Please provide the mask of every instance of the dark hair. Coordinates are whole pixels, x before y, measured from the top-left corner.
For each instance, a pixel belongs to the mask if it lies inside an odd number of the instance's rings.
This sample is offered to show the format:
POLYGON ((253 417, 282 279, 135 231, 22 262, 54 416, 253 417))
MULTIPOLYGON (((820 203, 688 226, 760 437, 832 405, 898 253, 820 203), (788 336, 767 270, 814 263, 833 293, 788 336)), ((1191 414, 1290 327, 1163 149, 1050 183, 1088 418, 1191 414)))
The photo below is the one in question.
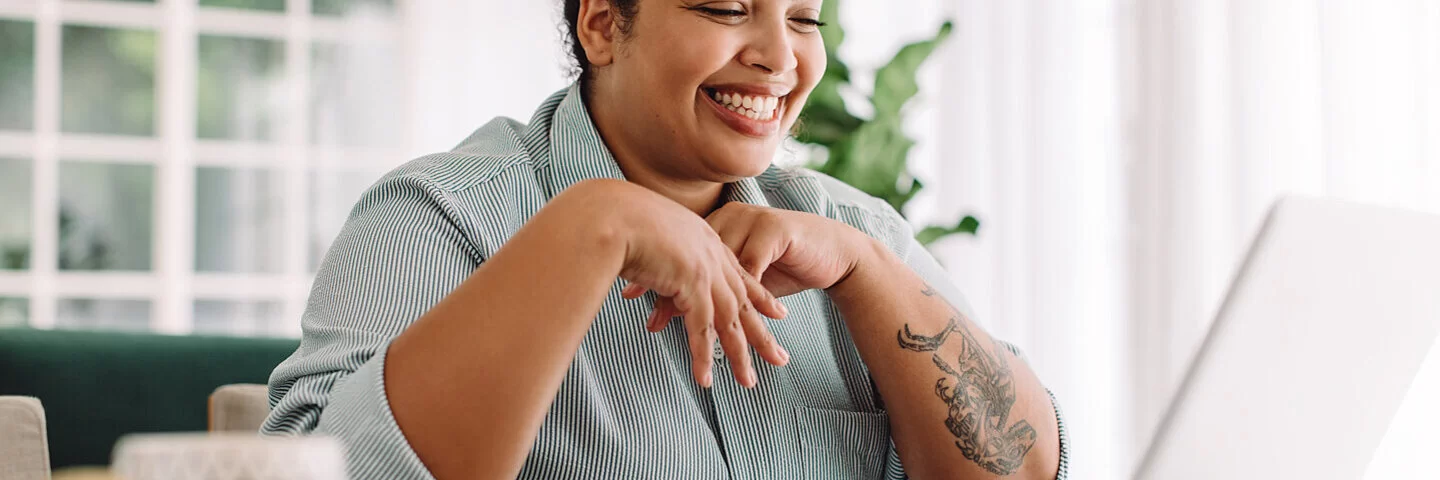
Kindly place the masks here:
MULTIPOLYGON (((586 56, 584 49, 578 38, 578 18, 580 5, 583 0, 564 0, 564 18, 566 25, 566 43, 569 48, 569 52, 575 64, 572 73, 576 75, 583 86, 587 83, 591 74, 591 67, 586 56)), ((621 34, 629 34, 634 18, 638 11, 638 0, 608 0, 614 10, 621 34)))

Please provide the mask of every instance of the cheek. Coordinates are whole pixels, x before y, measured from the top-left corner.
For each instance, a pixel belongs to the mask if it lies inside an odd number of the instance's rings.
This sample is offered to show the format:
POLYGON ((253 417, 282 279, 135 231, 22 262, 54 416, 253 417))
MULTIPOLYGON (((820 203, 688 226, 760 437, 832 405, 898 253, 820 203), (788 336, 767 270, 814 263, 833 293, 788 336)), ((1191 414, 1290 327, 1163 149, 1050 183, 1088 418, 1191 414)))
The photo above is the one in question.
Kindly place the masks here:
POLYGON ((732 54, 727 39, 722 35, 716 35, 707 28, 692 28, 685 31, 668 31, 650 36, 651 44, 646 46, 653 52, 657 53, 650 58, 650 67, 657 77, 663 78, 668 84, 666 88, 682 89, 687 97, 693 95, 693 90, 725 66, 732 54))
POLYGON ((828 61, 823 44, 816 35, 814 41, 808 41, 796 49, 797 65, 797 72, 799 83, 807 92, 819 83, 827 66, 828 61))

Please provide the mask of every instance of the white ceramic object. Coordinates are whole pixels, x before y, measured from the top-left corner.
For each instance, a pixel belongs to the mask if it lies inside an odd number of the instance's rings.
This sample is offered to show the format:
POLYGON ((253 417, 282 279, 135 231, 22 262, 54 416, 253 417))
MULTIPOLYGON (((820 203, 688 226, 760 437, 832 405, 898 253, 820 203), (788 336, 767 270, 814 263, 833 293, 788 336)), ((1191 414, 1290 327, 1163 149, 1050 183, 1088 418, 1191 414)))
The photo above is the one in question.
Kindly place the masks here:
POLYGON ((121 480, 163 480, 182 479, 205 480, 346 480, 342 446, 335 439, 321 436, 287 438, 265 437, 250 433, 180 433, 176 434, 135 434, 124 436, 118 441, 113 454, 112 472, 121 480))

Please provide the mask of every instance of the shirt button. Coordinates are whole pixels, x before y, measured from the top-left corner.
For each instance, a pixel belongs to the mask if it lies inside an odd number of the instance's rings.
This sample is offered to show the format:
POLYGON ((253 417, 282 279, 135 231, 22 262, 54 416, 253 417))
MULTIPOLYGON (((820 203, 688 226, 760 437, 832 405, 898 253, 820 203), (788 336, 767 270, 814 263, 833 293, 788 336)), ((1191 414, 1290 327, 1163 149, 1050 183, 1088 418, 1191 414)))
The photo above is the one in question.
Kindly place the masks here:
POLYGON ((717 360, 724 358, 724 352, 722 347, 718 341, 713 345, 712 352, 712 357, 717 360))

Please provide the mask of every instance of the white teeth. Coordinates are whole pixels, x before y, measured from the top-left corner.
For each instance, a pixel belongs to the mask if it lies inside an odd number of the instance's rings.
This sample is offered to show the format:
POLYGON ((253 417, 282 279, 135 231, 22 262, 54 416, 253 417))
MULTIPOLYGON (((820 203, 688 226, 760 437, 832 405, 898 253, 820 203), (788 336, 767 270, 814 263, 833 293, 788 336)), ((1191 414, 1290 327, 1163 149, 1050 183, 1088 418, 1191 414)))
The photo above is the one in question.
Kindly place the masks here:
POLYGON ((753 120, 769 121, 777 117, 779 107, 781 103, 781 98, 769 96, 747 96, 716 91, 712 96, 716 102, 730 110, 736 112, 753 120))

